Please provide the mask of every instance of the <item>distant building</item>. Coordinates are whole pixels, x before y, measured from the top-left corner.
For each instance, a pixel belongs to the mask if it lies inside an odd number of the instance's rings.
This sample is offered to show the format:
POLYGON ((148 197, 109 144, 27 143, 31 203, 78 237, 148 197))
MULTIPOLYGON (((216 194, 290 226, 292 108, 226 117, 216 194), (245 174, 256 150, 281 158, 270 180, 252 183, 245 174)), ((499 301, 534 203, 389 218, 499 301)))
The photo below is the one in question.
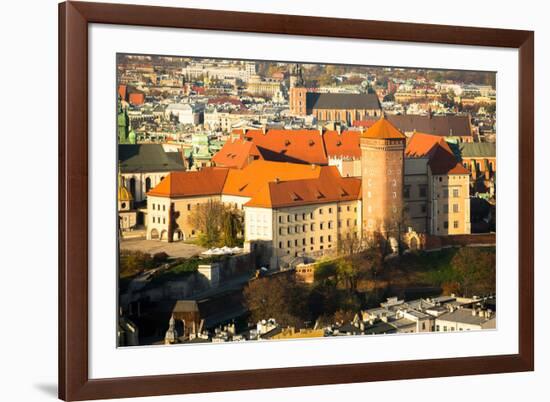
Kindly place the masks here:
POLYGON ((481 176, 485 176, 486 179, 493 178, 496 173, 496 143, 462 143, 458 145, 460 157, 464 166, 468 169, 474 180, 481 176))
POLYGON ((486 310, 473 308, 463 308, 461 309, 454 309, 439 316, 435 320, 435 332, 460 331, 464 331, 488 329, 496 329, 496 317, 490 310, 486 310))
POLYGON ((387 115, 386 117, 395 127, 401 131, 409 138, 416 132, 445 137, 450 140, 455 140, 459 142, 474 142, 474 130, 471 124, 469 116, 465 115, 432 116, 430 115, 425 116, 421 115, 387 115))
POLYGON ((363 120, 375 117, 380 117, 382 114, 380 103, 376 94, 369 94, 325 93, 311 92, 306 88, 297 86, 291 88, 289 97, 290 109, 291 114, 295 116, 302 116, 313 115, 320 121, 341 121, 351 126, 357 120, 363 120))

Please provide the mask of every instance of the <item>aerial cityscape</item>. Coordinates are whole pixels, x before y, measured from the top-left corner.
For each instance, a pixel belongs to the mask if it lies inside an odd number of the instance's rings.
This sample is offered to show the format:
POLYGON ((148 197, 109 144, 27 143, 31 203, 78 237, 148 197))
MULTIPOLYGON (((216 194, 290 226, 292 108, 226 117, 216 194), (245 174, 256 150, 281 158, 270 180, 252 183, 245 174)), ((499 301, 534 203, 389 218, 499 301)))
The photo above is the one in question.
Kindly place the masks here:
POLYGON ((117 346, 164 345, 429 332, 436 333, 496 329, 496 74, 492 72, 222 59, 170 56, 118 54, 116 98, 118 153, 117 229, 119 250, 118 269, 118 317, 117 346))

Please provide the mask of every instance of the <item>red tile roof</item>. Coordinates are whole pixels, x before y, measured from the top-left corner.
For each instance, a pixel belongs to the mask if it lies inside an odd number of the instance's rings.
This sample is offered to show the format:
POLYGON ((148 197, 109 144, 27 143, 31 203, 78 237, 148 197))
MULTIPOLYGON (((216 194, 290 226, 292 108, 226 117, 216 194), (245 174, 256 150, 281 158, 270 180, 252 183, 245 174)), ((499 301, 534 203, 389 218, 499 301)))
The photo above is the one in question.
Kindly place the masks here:
POLYGON ((306 179, 287 181, 272 181, 264 184, 260 189, 245 206, 252 207, 279 208, 322 203, 356 200, 360 198, 361 192, 361 179, 357 178, 345 178, 341 177, 336 167, 332 166, 323 168, 319 177, 315 179, 306 179))
POLYGON ((261 188, 265 183, 278 180, 283 181, 306 179, 318 178, 322 170, 330 167, 324 166, 287 163, 275 162, 262 160, 258 160, 253 162, 241 170, 234 169, 230 169, 226 182, 223 189, 223 194, 247 197, 253 197, 261 188))
POLYGON ((455 174, 468 174, 468 170, 461 164, 458 161, 448 144, 443 137, 427 134, 417 132, 410 138, 405 151, 405 155, 410 158, 429 157, 428 164, 432 173, 436 175, 455 174))
POLYGON ((357 159, 361 158, 360 141, 360 131, 345 131, 339 134, 337 131, 327 131, 323 134, 323 138, 327 157, 332 158, 338 158, 347 159, 345 158, 357 159))
POLYGON ((437 145, 441 146, 447 151, 452 154, 452 151, 447 143, 444 138, 444 137, 417 132, 412 135, 407 144, 405 151, 405 155, 408 157, 413 157, 417 158, 429 156, 431 150, 437 145))
POLYGON ((255 144, 253 142, 240 139, 233 139, 229 138, 220 151, 213 156, 212 160, 216 166, 241 169, 248 165, 252 160, 263 159, 255 144))
POLYGON ((155 187, 146 194, 150 196, 157 196, 174 198, 221 194, 224 185, 228 174, 228 168, 206 168, 202 170, 194 172, 189 171, 179 172, 171 172, 155 187))
POLYGON ((246 138, 252 140, 262 155, 266 160, 285 162, 298 163, 319 164, 324 165, 328 164, 322 136, 319 130, 281 130, 273 129, 265 133, 261 130, 250 130, 246 132, 246 138))

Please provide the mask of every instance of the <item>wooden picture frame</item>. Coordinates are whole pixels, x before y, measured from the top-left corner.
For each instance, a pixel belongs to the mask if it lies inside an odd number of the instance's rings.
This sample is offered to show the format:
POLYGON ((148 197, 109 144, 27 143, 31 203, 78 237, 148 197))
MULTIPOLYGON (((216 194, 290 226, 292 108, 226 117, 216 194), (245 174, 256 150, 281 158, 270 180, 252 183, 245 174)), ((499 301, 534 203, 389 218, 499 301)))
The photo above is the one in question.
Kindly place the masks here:
POLYGON ((130 5, 66 2, 59 5, 59 397, 64 400, 76 400, 130 397, 344 383, 526 371, 534 370, 534 96, 534 32, 526 31, 343 19, 130 5), (216 30, 414 42, 515 48, 519 50, 519 228, 519 354, 508 355, 303 367, 103 379, 90 379, 88 373, 88 170, 88 29, 90 23, 216 30))

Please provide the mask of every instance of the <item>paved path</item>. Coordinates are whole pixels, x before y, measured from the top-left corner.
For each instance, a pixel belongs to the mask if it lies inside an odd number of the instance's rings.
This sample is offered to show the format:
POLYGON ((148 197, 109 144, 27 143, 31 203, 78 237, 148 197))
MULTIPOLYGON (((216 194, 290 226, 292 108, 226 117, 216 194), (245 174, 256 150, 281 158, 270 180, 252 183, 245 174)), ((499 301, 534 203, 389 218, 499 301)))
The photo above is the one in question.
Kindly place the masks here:
POLYGON ((170 257, 181 258, 188 258, 201 253, 207 249, 200 246, 192 244, 188 244, 183 242, 175 242, 169 243, 156 240, 134 239, 125 239, 121 241, 120 248, 124 250, 141 251, 152 255, 159 252, 166 252, 170 257))

